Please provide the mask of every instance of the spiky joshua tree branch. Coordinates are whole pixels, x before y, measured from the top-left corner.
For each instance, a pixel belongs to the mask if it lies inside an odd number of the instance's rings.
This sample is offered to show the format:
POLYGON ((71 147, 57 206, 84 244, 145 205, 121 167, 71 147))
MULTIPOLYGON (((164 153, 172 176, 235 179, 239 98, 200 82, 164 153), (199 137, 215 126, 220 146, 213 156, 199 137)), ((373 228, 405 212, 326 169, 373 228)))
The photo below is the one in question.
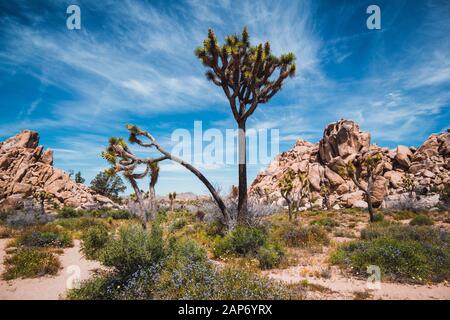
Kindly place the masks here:
MULTIPOLYGON (((146 213, 143 209, 142 202, 142 194, 136 183, 136 179, 144 178, 150 172, 153 180, 149 184, 156 183, 154 176, 155 170, 154 166, 160 162, 166 160, 172 160, 182 165, 198 177, 208 189, 212 195, 223 215, 226 224, 228 225, 230 222, 226 207, 223 201, 213 186, 202 173, 190 164, 166 151, 149 132, 145 131, 134 125, 129 125, 125 126, 129 132, 129 142, 147 148, 155 148, 162 156, 155 158, 141 158, 132 153, 125 141, 121 138, 111 138, 109 146, 102 156, 111 163, 113 172, 118 172, 122 171, 134 189, 137 200, 141 203, 142 216, 146 217, 146 213), (145 172, 134 173, 139 167, 138 166, 146 165, 145 172)), ((159 167, 157 171, 159 174, 159 167)))

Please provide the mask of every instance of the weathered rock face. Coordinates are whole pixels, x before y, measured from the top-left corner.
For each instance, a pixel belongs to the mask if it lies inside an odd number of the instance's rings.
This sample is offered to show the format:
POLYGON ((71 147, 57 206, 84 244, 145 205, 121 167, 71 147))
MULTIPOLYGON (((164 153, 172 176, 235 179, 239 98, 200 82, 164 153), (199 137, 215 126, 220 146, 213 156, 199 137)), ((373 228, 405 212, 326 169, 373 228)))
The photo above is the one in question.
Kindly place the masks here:
POLYGON ((49 149, 44 151, 42 146, 39 146, 39 136, 37 132, 29 131, 22 131, 22 132, 0 143, 0 210, 11 210, 19 208, 23 203, 24 199, 33 197, 34 192, 41 191, 45 191, 53 195, 53 199, 47 203, 47 207, 60 207, 64 205, 70 205, 78 208, 89 209, 104 207, 117 207, 117 205, 108 198, 96 194, 90 188, 72 181, 68 175, 63 171, 53 167, 53 151, 49 149))
MULTIPOLYGON (((402 146, 392 149, 384 148, 370 144, 370 134, 359 130, 359 126, 352 121, 346 120, 341 120, 326 127, 320 143, 314 144, 302 140, 298 140, 292 149, 278 155, 265 171, 259 174, 254 181, 250 189, 250 197, 261 202, 282 202, 278 187, 278 181, 289 167, 297 173, 307 175, 311 185, 312 202, 320 203, 322 197, 320 193, 321 186, 325 184, 329 186, 331 193, 329 198, 332 206, 357 207, 363 208, 368 206, 363 192, 359 190, 352 181, 343 178, 337 173, 340 166, 358 157, 363 157, 367 152, 380 154, 382 158, 375 169, 377 177, 374 182, 372 196, 372 200, 375 207, 382 206, 386 208, 395 207, 395 202, 399 195, 404 193, 402 186, 402 178, 408 174, 413 180, 418 190, 422 190, 422 195, 417 194, 417 204, 427 205, 436 203, 436 191, 442 190, 444 186, 450 183, 450 132, 431 135, 419 149, 402 146), (426 197, 432 197, 433 201, 425 201, 426 197)), ((294 181, 294 193, 300 194, 300 181, 294 181)), ((366 186, 365 181, 360 181, 361 185, 366 186)), ((294 200, 299 195, 294 194, 294 200)))

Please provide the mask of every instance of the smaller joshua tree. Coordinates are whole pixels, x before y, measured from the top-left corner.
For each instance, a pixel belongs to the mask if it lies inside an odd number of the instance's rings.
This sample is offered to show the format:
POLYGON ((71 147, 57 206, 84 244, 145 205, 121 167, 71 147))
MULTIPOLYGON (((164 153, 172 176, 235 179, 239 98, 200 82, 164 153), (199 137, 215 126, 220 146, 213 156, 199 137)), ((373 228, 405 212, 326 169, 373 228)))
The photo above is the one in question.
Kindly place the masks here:
POLYGON ((278 184, 282 196, 285 200, 288 206, 289 221, 292 221, 292 201, 295 175, 292 169, 288 169, 284 174, 280 180, 278 184))
POLYGON ((370 218, 370 222, 374 222, 374 215, 372 201, 372 189, 376 174, 376 170, 375 169, 378 163, 382 158, 380 154, 376 154, 372 155, 368 155, 361 159, 357 159, 353 162, 349 161, 346 165, 339 167, 339 174, 344 177, 350 178, 357 187, 364 192, 366 200, 368 205, 368 209, 370 218), (364 187, 360 182, 361 179, 365 180, 367 184, 367 187, 364 187))
POLYGON ((144 205, 144 194, 138 185, 137 180, 150 176, 150 186, 153 191, 148 192, 150 197, 154 194, 154 186, 158 178, 151 175, 154 174, 159 174, 158 162, 163 160, 166 157, 154 158, 150 158, 142 159, 137 157, 131 150, 122 138, 113 138, 115 137, 109 139, 109 145, 106 150, 102 153, 102 157, 106 159, 112 166, 111 168, 105 171, 106 175, 113 176, 119 172, 122 172, 124 177, 129 181, 134 191, 135 197, 138 204, 138 216, 140 216, 142 220, 142 225, 145 230, 148 220, 148 213, 144 205), (145 166, 144 171, 139 171, 141 166, 145 166))
POLYGON ((170 211, 173 211, 173 205, 176 198, 176 194, 177 196, 176 192, 172 192, 168 194, 169 199, 170 203, 170 211))
POLYGON ((410 175, 406 174, 402 179, 401 187, 402 189, 405 193, 409 193, 409 196, 412 200, 413 196, 413 193, 415 189, 415 183, 413 179, 412 179, 410 175))
POLYGON ((320 190, 320 193, 323 198, 323 204, 327 210, 329 210, 331 209, 330 196, 330 185, 328 181, 324 179, 322 182, 320 190))
POLYGON ((299 183, 300 189, 298 195, 298 202, 297 207, 299 208, 302 201, 306 198, 309 203, 311 210, 312 208, 312 204, 311 193, 310 182, 307 175, 305 174, 298 174, 297 178, 299 179, 300 185, 299 183))
POLYGON ((45 191, 38 191, 34 192, 33 196, 39 203, 41 207, 41 210, 42 214, 45 214, 45 201, 49 201, 54 198, 53 194, 50 193, 45 191))

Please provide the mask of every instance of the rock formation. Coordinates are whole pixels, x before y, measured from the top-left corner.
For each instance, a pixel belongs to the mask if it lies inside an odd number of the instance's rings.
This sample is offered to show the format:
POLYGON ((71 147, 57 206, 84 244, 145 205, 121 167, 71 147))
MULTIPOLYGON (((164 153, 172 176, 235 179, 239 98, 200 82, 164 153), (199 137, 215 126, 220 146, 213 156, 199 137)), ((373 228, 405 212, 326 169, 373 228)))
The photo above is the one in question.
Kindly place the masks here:
MULTIPOLYGON (((375 152, 381 154, 382 158, 376 169, 379 173, 374 183, 372 197, 375 207, 395 208, 401 203, 415 203, 421 207, 435 207, 439 201, 439 196, 438 192, 450 183, 450 131, 431 135, 419 149, 403 146, 399 146, 394 149, 383 148, 370 143, 370 133, 361 132, 359 126, 351 120, 341 120, 327 126, 319 143, 313 144, 303 140, 297 140, 293 148, 278 155, 268 167, 256 177, 250 189, 250 197, 259 202, 276 202, 280 205, 284 202, 278 189, 278 180, 289 167, 299 174, 306 174, 310 182, 313 203, 318 206, 322 205, 321 185, 329 185, 330 193, 329 197, 332 207, 367 207, 363 193, 349 179, 344 179, 338 174, 340 166, 346 163, 366 154, 375 152), (403 187, 403 178, 406 174, 414 181, 415 191, 406 196, 403 187)), ((294 190, 300 195, 300 183, 297 179, 294 190)))
POLYGON ((8 139, 0 143, 0 210, 12 210, 20 208, 23 204, 24 200, 32 198, 36 192, 43 191, 50 193, 53 198, 46 203, 48 208, 57 208, 65 205, 69 205, 77 208, 90 209, 105 207, 111 208, 118 206, 108 198, 95 193, 94 191, 82 184, 77 183, 71 180, 68 174, 63 171, 53 167, 53 151, 49 149, 44 151, 43 146, 39 146, 39 136, 37 132, 25 130, 15 136, 8 139))

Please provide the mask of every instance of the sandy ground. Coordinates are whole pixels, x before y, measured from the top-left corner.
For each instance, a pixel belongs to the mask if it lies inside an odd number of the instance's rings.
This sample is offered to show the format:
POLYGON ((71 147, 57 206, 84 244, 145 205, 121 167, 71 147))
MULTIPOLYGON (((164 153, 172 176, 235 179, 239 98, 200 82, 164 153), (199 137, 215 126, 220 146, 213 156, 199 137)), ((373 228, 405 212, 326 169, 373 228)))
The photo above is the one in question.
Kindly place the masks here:
POLYGON ((320 285, 317 287, 311 286, 307 292, 306 299, 355 299, 360 295, 365 296, 365 299, 400 300, 426 300, 431 299, 450 300, 450 285, 443 283, 435 285, 416 285, 381 282, 379 288, 375 289, 368 287, 367 281, 347 276, 340 275, 337 269, 332 268, 332 275, 329 279, 309 276, 302 276, 302 267, 297 266, 288 269, 272 271, 266 274, 271 278, 291 283, 307 280, 309 284, 320 285))
MULTIPOLYGON (((313 284, 307 292, 306 299, 353 299, 357 298, 372 299, 395 300, 422 300, 433 299, 450 300, 450 284, 446 282, 430 285, 414 285, 410 284, 385 282, 381 281, 377 287, 369 287, 373 284, 368 282, 366 279, 356 277, 348 273, 344 273, 338 266, 329 266, 328 259, 330 248, 324 248, 323 252, 313 252, 298 249, 296 253, 297 257, 297 261, 295 265, 284 269, 277 269, 269 270, 263 273, 273 279, 280 280, 289 283, 297 283, 306 280, 309 284, 313 284)), ((343 238, 339 240, 335 238, 334 242, 343 242, 351 240, 343 238)))
MULTIPOLYGON (((84 280, 88 278, 97 270, 101 267, 99 263, 95 261, 89 261, 84 258, 79 251, 80 247, 80 240, 74 240, 74 247, 65 249, 63 254, 57 256, 62 263, 62 268, 56 276, 47 276, 38 278, 26 279, 17 279, 10 281, 0 280, 0 300, 54 300, 63 298, 65 292, 68 286, 76 283, 76 279, 84 280)), ((4 249, 9 239, 0 239, 0 274, 4 269, 3 261, 5 256, 4 249)))

